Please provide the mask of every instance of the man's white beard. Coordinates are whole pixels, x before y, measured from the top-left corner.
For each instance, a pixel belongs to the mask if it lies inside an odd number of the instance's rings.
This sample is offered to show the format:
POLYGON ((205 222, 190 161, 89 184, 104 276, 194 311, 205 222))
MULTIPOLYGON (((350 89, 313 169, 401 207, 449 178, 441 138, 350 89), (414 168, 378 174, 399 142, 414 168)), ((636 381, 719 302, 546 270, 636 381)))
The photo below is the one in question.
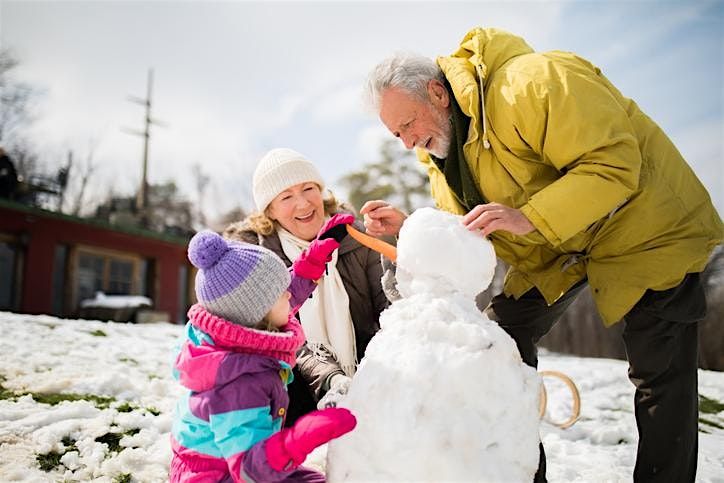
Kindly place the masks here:
POLYGON ((444 159, 448 156, 451 143, 452 127, 452 118, 442 115, 438 115, 437 112, 435 117, 438 117, 442 126, 446 127, 440 131, 444 133, 436 139, 435 148, 429 150, 430 154, 440 159, 444 159))
POLYGON ((445 159, 448 155, 451 142, 449 132, 443 137, 439 137, 436 141, 437 146, 429 151, 433 155, 438 158, 445 159))

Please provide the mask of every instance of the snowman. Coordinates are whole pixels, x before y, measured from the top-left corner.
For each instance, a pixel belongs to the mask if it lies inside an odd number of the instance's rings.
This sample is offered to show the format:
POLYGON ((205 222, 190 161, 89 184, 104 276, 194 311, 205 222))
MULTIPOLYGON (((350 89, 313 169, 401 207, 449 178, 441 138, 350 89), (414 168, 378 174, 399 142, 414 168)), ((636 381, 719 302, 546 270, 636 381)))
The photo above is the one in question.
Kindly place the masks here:
POLYGON ((538 465, 540 379, 534 369, 523 363, 513 339, 477 309, 473 298, 491 283, 496 263, 495 253, 489 240, 461 226, 460 217, 429 208, 417 210, 406 220, 399 235, 397 251, 397 287, 402 297, 383 312, 380 319, 381 329, 370 343, 346 396, 339 404, 356 414, 358 424, 356 430, 330 444, 327 453, 327 477, 329 482, 434 481, 466 481, 517 482, 532 481, 538 465))

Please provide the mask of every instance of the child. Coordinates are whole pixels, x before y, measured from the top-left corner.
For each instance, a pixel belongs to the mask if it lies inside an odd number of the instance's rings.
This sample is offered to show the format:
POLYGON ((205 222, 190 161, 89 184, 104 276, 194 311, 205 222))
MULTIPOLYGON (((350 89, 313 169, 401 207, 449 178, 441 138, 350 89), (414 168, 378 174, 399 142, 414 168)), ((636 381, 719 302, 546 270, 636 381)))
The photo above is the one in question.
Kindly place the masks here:
POLYGON ((347 409, 333 408, 313 412, 299 419, 292 427, 281 430, 288 403, 286 385, 290 382, 296 351, 304 343, 304 333, 294 315, 316 286, 315 281, 323 275, 326 263, 344 235, 344 225, 353 222, 352 215, 336 215, 322 227, 321 234, 295 262, 289 273, 281 260, 269 250, 255 245, 225 240, 215 233, 207 231, 196 234, 189 244, 188 257, 198 269, 195 286, 198 303, 190 308, 185 340, 176 359, 174 374, 190 392, 178 403, 171 435, 173 454, 169 476, 170 482, 201 482, 224 481, 268 482, 285 481, 323 482, 325 475, 299 466, 313 449, 352 430, 357 422, 347 409))

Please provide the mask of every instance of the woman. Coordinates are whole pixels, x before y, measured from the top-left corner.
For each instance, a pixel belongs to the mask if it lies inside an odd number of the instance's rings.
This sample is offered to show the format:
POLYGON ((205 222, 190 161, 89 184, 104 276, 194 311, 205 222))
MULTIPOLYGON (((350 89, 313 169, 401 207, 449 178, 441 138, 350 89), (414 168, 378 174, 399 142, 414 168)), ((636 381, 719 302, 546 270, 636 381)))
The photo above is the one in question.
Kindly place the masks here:
MULTIPOLYGON (((327 273, 319 282, 319 287, 312 296, 301 308, 299 314, 307 340, 297 357, 296 379, 289 387, 290 404, 285 425, 290 425, 300 416, 315 409, 319 400, 329 392, 327 400, 345 392, 370 340, 379 328, 379 316, 388 304, 381 285, 382 268, 379 255, 349 237, 345 237, 336 253, 327 265, 327 273)), ((278 148, 270 151, 260 161, 253 176, 253 193, 257 211, 245 220, 228 226, 224 233, 225 237, 261 245, 275 252, 288 267, 317 235, 325 220, 341 210, 331 193, 324 197, 324 182, 315 166, 302 155, 290 149, 278 148)))

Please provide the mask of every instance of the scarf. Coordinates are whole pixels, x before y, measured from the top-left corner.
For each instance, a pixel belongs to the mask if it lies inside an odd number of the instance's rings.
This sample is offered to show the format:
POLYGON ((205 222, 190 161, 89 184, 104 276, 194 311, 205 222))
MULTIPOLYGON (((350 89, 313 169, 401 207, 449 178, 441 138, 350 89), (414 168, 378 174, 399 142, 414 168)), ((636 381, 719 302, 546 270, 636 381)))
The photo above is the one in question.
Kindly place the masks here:
MULTIPOLYGON (((322 347, 331 353, 339 363, 346 376, 352 377, 356 370, 356 344, 353 324, 349 308, 349 299, 340 274, 336 267, 338 255, 336 250, 332 256, 332 260, 327 263, 327 274, 320 279, 317 287, 310 298, 301 306, 299 313, 301 321, 307 340, 308 347, 314 352, 318 352, 322 347)), ((292 261, 297 259, 304 249, 308 247, 311 243, 295 236, 280 226, 278 232, 284 254, 292 261)))
POLYGON ((446 182, 460 204, 468 211, 480 204, 486 203, 479 191, 464 155, 463 147, 465 143, 470 122, 470 118, 465 115, 460 108, 449 85, 446 80, 446 86, 451 102, 451 143, 447 158, 440 159, 430 154, 431 158, 445 176, 446 182))
POLYGON ((188 317, 192 324, 208 334, 218 347, 236 352, 265 355, 285 362, 293 367, 296 362, 296 352, 304 344, 304 334, 299 324, 290 312, 288 324, 280 328, 281 332, 274 332, 254 329, 233 323, 210 313, 199 304, 195 304, 188 310, 188 317))

